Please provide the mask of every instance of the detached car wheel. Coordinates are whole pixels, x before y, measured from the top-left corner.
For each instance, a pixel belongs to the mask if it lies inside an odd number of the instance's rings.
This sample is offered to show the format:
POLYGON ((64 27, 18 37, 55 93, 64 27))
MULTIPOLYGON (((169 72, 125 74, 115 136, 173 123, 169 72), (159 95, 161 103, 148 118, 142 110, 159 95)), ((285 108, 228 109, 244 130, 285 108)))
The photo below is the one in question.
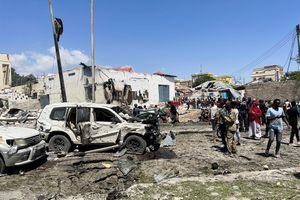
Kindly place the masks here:
POLYGON ((63 151, 65 152, 69 152, 70 148, 71 148, 71 144, 70 140, 66 137, 62 135, 54 135, 54 136, 50 138, 49 143, 49 149, 50 151, 59 152, 63 151))
POLYGON ((2 158, 0 156, 0 174, 2 174, 4 172, 5 168, 5 164, 2 158))
POLYGON ((129 153, 139 154, 143 154, 145 152, 147 145, 146 141, 141 137, 136 135, 130 135, 125 141, 125 146, 127 149, 129 153))

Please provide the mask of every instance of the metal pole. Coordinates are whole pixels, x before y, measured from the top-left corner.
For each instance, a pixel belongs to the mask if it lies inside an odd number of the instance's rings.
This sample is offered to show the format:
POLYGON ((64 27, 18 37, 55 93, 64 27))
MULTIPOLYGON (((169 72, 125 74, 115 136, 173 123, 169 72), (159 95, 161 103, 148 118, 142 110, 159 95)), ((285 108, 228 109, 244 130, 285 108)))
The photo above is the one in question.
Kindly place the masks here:
POLYGON ((57 62, 58 71, 60 83, 61 90, 62 102, 67 102, 67 99, 65 89, 63 74, 62 69, 60 56, 58 43, 57 38, 57 33, 56 35, 54 20, 52 6, 52 0, 48 0, 49 4, 50 13, 51 21, 53 32, 54 41, 56 54, 57 62))
POLYGON ((92 73, 92 102, 95 102, 95 71, 94 54, 94 0, 91 0, 91 57, 92 73))
POLYGON ((297 39, 298 46, 298 50, 297 63, 300 63, 300 27, 299 23, 296 27, 297 39))

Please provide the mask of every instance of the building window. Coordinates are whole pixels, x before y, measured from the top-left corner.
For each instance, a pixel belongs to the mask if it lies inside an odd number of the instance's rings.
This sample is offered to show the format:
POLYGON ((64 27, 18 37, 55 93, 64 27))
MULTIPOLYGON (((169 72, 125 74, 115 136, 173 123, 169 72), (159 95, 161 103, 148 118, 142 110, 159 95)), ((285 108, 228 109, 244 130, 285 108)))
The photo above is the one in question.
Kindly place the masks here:
POLYGON ((169 85, 159 85, 159 102, 166 102, 170 100, 169 87, 169 85))
POLYGON ((68 76, 74 76, 75 74, 75 72, 71 72, 73 73, 69 73, 68 76))

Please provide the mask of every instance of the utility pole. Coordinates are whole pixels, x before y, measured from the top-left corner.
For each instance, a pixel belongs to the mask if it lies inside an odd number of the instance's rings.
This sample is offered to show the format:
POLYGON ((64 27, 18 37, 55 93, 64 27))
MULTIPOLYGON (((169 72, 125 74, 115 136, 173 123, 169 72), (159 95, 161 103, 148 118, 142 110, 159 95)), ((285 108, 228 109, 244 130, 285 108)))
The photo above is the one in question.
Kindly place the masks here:
POLYGON ((51 21, 53 32, 54 41, 56 54, 57 62, 58 71, 60 83, 61 90, 62 102, 67 102, 67 99, 65 89, 63 74, 62 69, 60 55, 57 36, 58 33, 56 33, 55 25, 54 20, 52 6, 52 0, 48 0, 49 4, 50 13, 51 21))
POLYGON ((92 101, 94 104, 95 100, 95 71, 94 54, 94 0, 91 0, 91 56, 92 78, 92 101))
POLYGON ((298 52, 297 59, 296 59, 298 64, 299 62, 300 64, 300 26, 299 23, 296 27, 297 39, 298 48, 298 52))

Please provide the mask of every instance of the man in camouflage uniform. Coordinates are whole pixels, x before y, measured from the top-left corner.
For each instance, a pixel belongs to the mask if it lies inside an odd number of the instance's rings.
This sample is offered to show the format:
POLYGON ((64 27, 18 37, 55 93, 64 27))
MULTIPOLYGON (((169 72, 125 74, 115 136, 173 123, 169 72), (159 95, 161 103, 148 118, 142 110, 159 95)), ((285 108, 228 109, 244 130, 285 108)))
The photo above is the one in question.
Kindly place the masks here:
POLYGON ((236 131, 236 124, 235 126, 236 117, 235 113, 234 113, 230 102, 226 102, 225 106, 220 112, 220 126, 221 132, 222 142, 224 145, 225 151, 229 152, 230 153, 236 153, 236 147, 234 139, 234 135, 236 131))

